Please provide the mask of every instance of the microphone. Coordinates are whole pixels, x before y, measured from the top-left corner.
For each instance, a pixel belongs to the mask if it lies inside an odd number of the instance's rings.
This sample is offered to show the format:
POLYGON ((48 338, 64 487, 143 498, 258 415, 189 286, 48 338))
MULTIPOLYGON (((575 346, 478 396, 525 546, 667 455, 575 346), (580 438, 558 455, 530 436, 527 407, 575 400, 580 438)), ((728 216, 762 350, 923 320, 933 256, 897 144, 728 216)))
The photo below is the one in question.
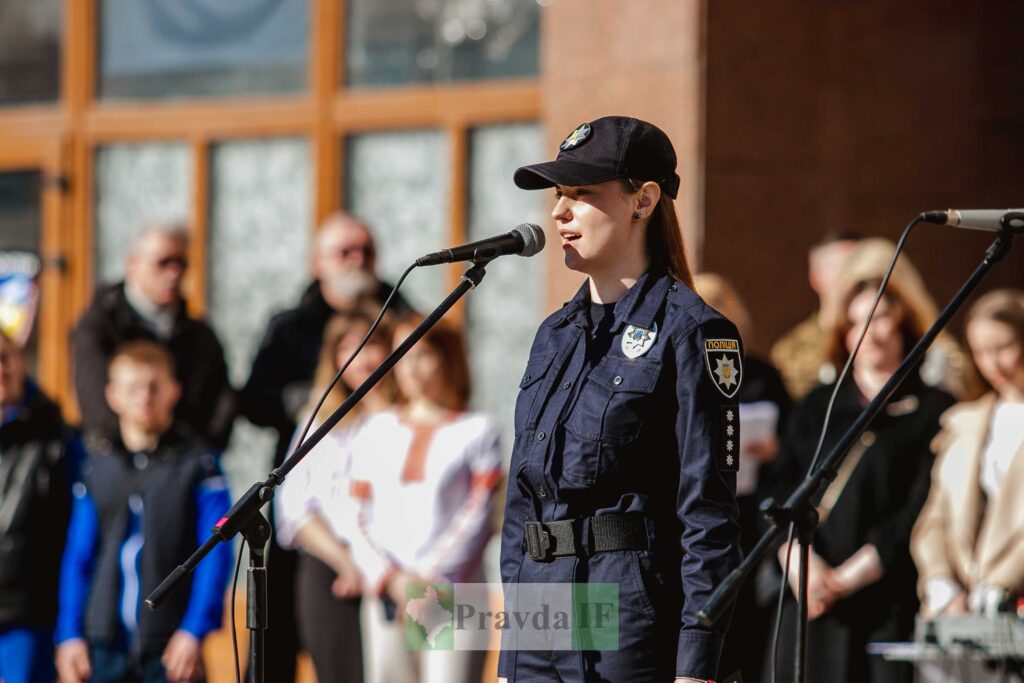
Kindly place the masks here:
POLYGON ((932 211, 921 215, 925 221, 941 225, 949 225, 967 229, 998 232, 1005 229, 1017 233, 1024 232, 1024 209, 959 210, 950 209, 946 211, 932 211))
POLYGON ((416 260, 416 266, 428 266, 461 261, 489 261, 501 255, 516 254, 526 257, 533 256, 542 250, 545 245, 545 237, 542 229, 535 224, 525 223, 518 226, 508 233, 428 254, 416 260))

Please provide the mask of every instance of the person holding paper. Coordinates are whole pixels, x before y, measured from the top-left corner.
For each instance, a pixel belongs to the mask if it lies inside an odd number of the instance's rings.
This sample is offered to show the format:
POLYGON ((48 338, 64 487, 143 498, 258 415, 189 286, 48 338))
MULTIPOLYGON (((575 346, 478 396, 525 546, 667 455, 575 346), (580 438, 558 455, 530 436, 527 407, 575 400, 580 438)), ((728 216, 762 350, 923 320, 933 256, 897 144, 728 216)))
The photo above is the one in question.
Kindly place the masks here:
MULTIPOLYGON (((778 449, 781 432, 792 403, 781 374, 769 361, 748 352, 745 359, 746 377, 738 392, 740 424, 740 463, 737 475, 737 501, 740 511, 741 545, 745 554, 750 551, 760 536, 761 524, 760 502, 771 488, 773 465, 778 449)), ((765 561, 751 580, 745 584, 738 598, 732 627, 726 639, 720 668, 724 672, 741 671, 745 681, 760 681, 772 620, 772 611, 780 575, 770 561, 765 561)), ((695 288, 710 306, 735 323, 744 339, 750 339, 752 335, 751 316, 734 287, 720 275, 705 272, 694 276, 695 288)))

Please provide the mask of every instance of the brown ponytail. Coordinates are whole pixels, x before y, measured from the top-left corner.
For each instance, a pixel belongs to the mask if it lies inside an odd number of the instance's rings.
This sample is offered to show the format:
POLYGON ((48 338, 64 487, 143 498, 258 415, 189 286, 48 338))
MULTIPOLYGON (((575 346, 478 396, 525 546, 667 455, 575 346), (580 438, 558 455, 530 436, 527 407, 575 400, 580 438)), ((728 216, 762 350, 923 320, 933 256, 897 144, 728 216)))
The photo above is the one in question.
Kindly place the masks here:
MULTIPOLYGON (((645 243, 647 256, 650 264, 653 268, 663 270, 690 289, 694 289, 693 278, 688 262, 681 229, 673 200, 663 190, 657 205, 650 218, 647 228, 645 243)), ((642 186, 644 182, 625 178, 622 185, 627 193, 636 193, 642 186)))

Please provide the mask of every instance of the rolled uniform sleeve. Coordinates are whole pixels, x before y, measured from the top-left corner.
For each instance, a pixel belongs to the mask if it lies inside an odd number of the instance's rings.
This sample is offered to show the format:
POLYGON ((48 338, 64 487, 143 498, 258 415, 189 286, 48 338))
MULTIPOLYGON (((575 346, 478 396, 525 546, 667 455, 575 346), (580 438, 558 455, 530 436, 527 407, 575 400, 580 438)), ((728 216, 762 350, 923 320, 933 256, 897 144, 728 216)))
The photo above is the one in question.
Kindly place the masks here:
POLYGON ((739 419, 737 393, 743 378, 741 342, 735 327, 724 319, 717 318, 704 321, 675 347, 677 412, 675 427, 680 457, 676 509, 682 528, 681 580, 683 593, 676 661, 676 675, 704 680, 714 679, 729 619, 724 619, 711 629, 698 624, 697 613, 713 591, 740 562, 738 512, 735 499, 736 473, 738 467, 739 419))

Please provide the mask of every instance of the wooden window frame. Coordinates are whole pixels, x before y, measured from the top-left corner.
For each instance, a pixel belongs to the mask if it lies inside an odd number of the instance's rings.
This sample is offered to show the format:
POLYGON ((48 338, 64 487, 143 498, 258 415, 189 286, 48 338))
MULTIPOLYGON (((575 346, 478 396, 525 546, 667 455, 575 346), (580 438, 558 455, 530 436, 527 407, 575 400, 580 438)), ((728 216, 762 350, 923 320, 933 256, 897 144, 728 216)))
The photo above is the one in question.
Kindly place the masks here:
MULTIPOLYGON (((70 363, 66 332, 92 299, 94 279, 95 159, 97 148, 114 143, 178 140, 190 146, 192 169, 190 228, 193 234, 188 305, 198 315, 207 310, 206 258, 209 223, 211 146, 225 140, 276 137, 302 137, 310 143, 314 229, 330 212, 343 207, 344 140, 352 134, 426 128, 444 131, 450 153, 448 215, 451 242, 465 241, 467 231, 469 136, 473 128, 489 124, 538 121, 543 113, 539 78, 363 90, 342 88, 346 0, 309 0, 310 21, 307 88, 302 94, 264 97, 105 102, 96 97, 98 0, 64 0, 61 90, 60 99, 52 105, 0 108, 0 168, 10 168, 20 153, 48 177, 67 178, 44 193, 44 254, 61 259, 67 267, 58 274, 46 272, 44 286, 60 292, 58 303, 46 300, 40 319, 40 356, 47 358, 43 385, 71 409, 70 363)), ((454 266, 448 270, 453 285, 462 270, 454 266)))

